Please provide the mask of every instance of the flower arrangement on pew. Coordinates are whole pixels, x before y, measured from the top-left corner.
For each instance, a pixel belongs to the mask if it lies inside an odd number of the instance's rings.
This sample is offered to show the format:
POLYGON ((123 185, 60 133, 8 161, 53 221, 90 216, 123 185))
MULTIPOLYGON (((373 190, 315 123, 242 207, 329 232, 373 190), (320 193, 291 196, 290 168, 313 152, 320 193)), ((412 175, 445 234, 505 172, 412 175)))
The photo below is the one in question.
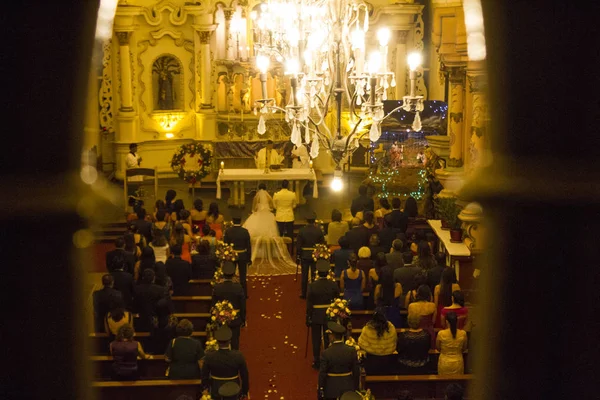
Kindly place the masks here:
POLYGON ((207 340, 205 344, 205 350, 206 352, 213 351, 217 351, 218 349, 218 343, 216 339, 209 339, 211 340, 207 340))
POLYGON ((331 256, 331 253, 329 248, 328 245, 324 244, 316 244, 315 246, 315 250, 313 250, 312 257, 315 262, 319 259, 325 259, 329 261, 331 256))
POLYGON ((238 315, 230 301, 224 300, 216 303, 211 309, 211 316, 209 324, 207 324, 207 338, 212 339, 214 330, 215 331, 220 327, 226 325, 230 322, 238 315))
POLYGON ((336 279, 335 274, 333 270, 330 270, 329 275, 328 273, 327 279, 332 281, 335 282, 336 282, 336 279))
POLYGON ((237 261, 238 257, 237 253, 236 253, 232 244, 226 243, 222 241, 218 241, 215 250, 215 254, 216 258, 222 262, 225 261, 231 261, 233 262, 237 261))
POLYGON ((201 396, 199 400, 212 400, 212 398, 208 392, 204 393, 203 393, 202 398, 201 396))
POLYGON ((349 336, 345 342, 346 345, 356 348, 358 360, 361 361, 366 357, 366 352, 360 348, 360 347, 356 341, 352 336, 349 336))
POLYGON ((349 308, 349 301, 344 299, 339 299, 339 298, 332 302, 326 311, 326 316, 331 320, 339 323, 344 326, 347 326, 350 320, 351 312, 349 308))
POLYGON ((221 267, 217 267, 213 276, 213 278, 211 281, 211 286, 213 286, 213 287, 217 284, 223 282, 223 274, 222 269, 221 267))

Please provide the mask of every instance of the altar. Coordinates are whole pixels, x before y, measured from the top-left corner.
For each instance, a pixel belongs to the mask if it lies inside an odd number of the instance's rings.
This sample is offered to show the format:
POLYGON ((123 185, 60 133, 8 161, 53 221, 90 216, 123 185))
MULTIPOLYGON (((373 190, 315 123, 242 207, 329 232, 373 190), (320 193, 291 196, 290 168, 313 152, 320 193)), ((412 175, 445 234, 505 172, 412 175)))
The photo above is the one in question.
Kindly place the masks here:
POLYGON ((242 206, 245 204, 245 182, 270 181, 280 181, 287 179, 290 183, 290 189, 295 192, 298 204, 303 204, 307 201, 303 198, 301 181, 313 181, 313 198, 318 198, 317 177, 313 169, 301 168, 303 169, 283 169, 275 171, 270 170, 266 172, 262 169, 221 169, 216 180, 217 188, 216 198, 221 200, 221 182, 232 182, 232 184, 229 201, 229 205, 242 206))

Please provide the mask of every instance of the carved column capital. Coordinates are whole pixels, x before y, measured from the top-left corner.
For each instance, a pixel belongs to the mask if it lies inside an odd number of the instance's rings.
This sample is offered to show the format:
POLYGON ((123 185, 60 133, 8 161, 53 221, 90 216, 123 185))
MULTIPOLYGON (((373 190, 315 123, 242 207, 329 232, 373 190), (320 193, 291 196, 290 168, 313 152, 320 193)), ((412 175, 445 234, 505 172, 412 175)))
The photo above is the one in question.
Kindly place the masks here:
POLYGON ((126 31, 119 31, 114 33, 117 38, 120 46, 127 46, 129 45, 129 41, 132 32, 126 31))
POLYGON ((465 67, 446 67, 446 72, 447 78, 451 84, 460 85, 464 85, 466 78, 466 71, 465 67))
POLYGON ((406 42, 408 35, 408 31, 404 30, 398 30, 397 32, 396 30, 397 39, 397 43, 402 44, 406 44, 406 42))
POLYGON ((228 8, 223 10, 225 18, 227 22, 230 22, 233 16, 233 9, 228 8))
POLYGON ((209 44, 212 32, 213 31, 198 31, 198 34, 200 41, 201 44, 209 44))

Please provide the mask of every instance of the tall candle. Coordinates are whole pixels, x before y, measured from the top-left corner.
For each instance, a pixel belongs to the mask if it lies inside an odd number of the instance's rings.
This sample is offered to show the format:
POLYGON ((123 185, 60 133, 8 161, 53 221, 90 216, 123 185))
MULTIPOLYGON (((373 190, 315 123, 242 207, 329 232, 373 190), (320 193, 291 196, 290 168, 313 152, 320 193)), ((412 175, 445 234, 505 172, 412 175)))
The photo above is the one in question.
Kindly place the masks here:
POLYGON ((220 166, 221 169, 224 169, 224 161, 221 161, 220 166))

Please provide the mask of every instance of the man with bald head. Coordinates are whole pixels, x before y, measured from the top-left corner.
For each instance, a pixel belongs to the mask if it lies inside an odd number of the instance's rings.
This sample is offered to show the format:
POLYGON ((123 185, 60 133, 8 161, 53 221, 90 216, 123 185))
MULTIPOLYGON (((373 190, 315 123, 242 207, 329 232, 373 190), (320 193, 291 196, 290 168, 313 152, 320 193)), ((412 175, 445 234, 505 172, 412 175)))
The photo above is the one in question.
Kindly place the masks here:
POLYGON ((359 218, 355 217, 350 221, 351 228, 345 235, 346 239, 348 240, 349 246, 354 252, 358 254, 358 251, 361 247, 369 245, 369 233, 368 229, 364 226, 359 218))

